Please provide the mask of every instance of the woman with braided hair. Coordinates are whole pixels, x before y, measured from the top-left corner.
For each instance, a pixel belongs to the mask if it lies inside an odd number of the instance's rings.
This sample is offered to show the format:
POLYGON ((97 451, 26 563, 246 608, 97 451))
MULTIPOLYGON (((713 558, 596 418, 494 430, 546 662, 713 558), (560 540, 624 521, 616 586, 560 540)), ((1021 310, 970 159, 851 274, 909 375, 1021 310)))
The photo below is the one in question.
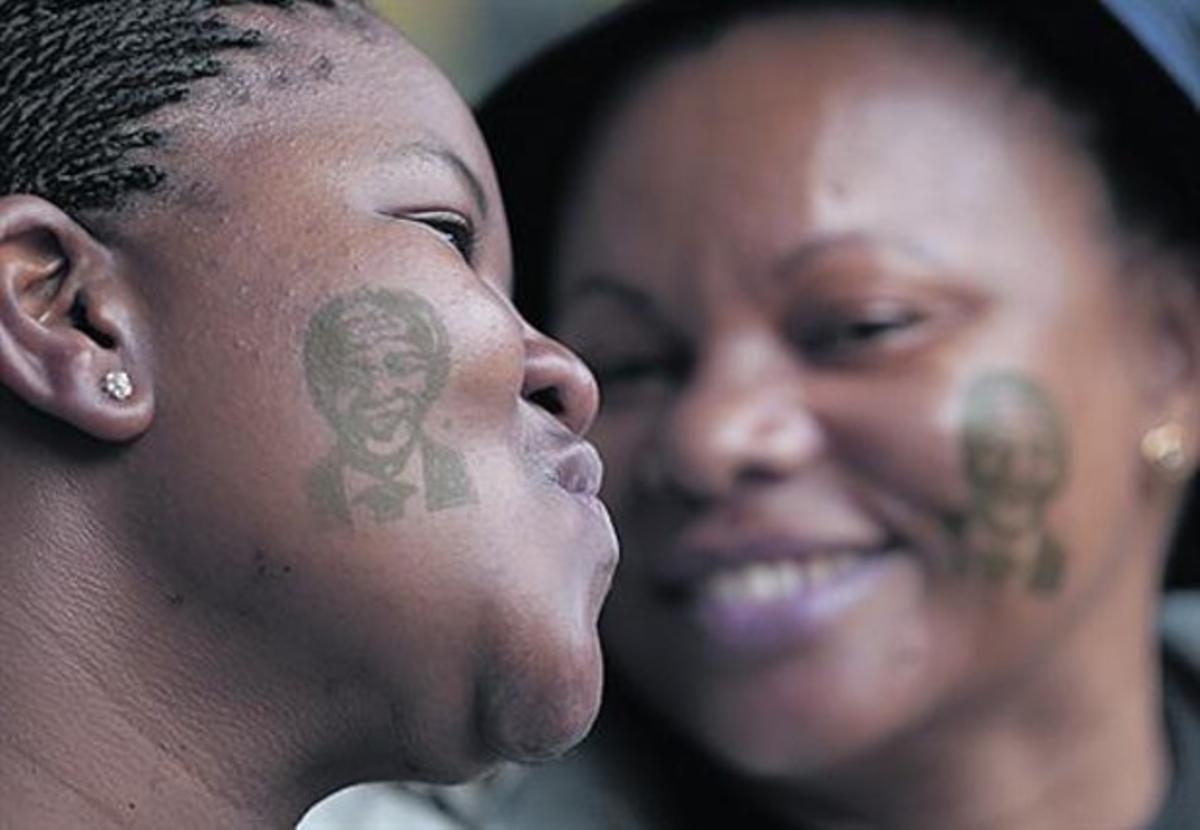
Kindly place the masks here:
POLYGON ((0 0, 0 563, 0 823, 5 827, 286 827, 326 791, 370 777, 460 781, 503 759, 543 758, 561 752, 586 732, 598 706, 600 663, 594 623, 614 564, 615 541, 598 500, 600 462, 582 436, 596 412, 595 382, 575 356, 522 323, 507 299, 511 278, 507 233, 490 163, 471 116, 441 75, 393 31, 353 0, 0 0))

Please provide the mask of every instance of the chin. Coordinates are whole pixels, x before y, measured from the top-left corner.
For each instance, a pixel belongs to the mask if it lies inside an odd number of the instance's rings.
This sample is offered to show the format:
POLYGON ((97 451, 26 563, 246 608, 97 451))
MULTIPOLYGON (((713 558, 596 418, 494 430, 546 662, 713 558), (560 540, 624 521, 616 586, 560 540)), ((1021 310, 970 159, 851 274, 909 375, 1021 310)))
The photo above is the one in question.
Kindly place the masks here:
POLYGON ((601 700, 603 671, 598 639, 593 631, 586 643, 577 643, 552 659, 543 654, 528 654, 504 679, 490 685, 482 702, 483 724, 483 739, 492 751, 506 760, 527 763, 551 760, 565 753, 585 738, 597 717, 601 700))
POLYGON ((782 781, 818 778, 863 762, 886 750, 910 728, 921 722, 923 710, 913 692, 897 682, 886 688, 879 680, 858 685, 822 675, 819 666, 801 664, 773 679, 760 678, 743 686, 698 687, 689 708, 666 709, 671 702, 660 697, 655 706, 689 741, 721 766, 753 779, 782 781))

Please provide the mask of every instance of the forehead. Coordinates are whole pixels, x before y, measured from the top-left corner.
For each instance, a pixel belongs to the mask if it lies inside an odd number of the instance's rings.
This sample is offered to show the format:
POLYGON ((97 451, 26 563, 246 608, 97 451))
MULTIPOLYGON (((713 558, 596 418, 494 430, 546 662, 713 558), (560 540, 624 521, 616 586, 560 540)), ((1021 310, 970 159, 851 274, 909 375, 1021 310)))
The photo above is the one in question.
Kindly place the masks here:
MULTIPOLYGON (((736 241, 746 250, 765 251, 802 227, 828 233, 870 231, 883 236, 911 237, 913 229, 936 236, 944 256, 962 258, 978 253, 981 195, 1029 224, 1061 222, 1063 195, 1083 195, 1082 204, 1095 204, 1098 182, 1088 160, 1068 141, 1065 118, 1051 103, 1018 83, 1013 72, 985 55, 944 24, 911 22, 884 15, 816 17, 789 15, 741 23, 710 45, 674 57, 647 76, 617 110, 592 149, 572 226, 604 234, 602 218, 619 217, 613 231, 664 226, 692 229, 684 247, 696 251, 736 241)), ((669 246, 641 249, 624 244, 631 257, 654 260, 654 270, 671 270, 680 264, 666 261, 669 246)), ((618 238, 598 239, 598 249, 619 251, 618 238)), ((1047 237, 1045 255, 1055 253, 1047 237)))
MULTIPOLYGON (((901 106, 902 121, 913 127, 936 116, 938 109, 951 111, 958 122, 985 121, 1007 111, 1015 85, 1000 63, 987 59, 946 24, 874 14, 816 16, 789 14, 756 19, 733 26, 711 43, 687 49, 655 66, 628 94, 600 140, 601 160, 626 159, 655 142, 668 139, 687 149, 717 149, 733 145, 778 151, 810 149, 830 124, 854 117, 860 128, 896 115, 888 107, 901 106), (699 132, 680 125, 703 118, 708 128, 699 132), (639 139, 620 148, 615 134, 639 139)), ((905 130, 893 134, 902 140, 905 130)))
POLYGON ((163 119, 171 141, 168 160, 169 184, 185 202, 219 201, 223 191, 233 191, 242 202, 241 184, 258 180, 282 167, 289 169, 293 178, 353 169, 406 156, 405 149, 420 146, 460 158, 489 191, 494 187, 487 153, 469 110, 440 71, 395 30, 364 10, 334 12, 300 6, 289 12, 237 9, 230 14, 238 23, 264 31, 265 47, 230 57, 225 74, 197 85, 184 105, 164 110, 163 119))

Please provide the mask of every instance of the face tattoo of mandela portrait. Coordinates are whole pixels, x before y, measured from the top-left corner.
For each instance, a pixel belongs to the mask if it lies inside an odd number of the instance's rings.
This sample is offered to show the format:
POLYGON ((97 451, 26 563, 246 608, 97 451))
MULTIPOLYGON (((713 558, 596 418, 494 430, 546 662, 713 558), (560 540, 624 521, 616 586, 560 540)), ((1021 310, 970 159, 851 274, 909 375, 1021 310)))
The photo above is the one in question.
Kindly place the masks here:
POLYGON ((1067 474, 1068 452, 1062 421, 1046 393, 1038 385, 1021 376, 998 372, 977 380, 970 389, 965 410, 963 444, 965 472, 972 491, 970 510, 951 524, 971 554, 959 562, 961 573, 974 567, 978 575, 1000 584, 1018 576, 1034 593, 1051 594, 1063 587, 1066 553, 1045 527, 1049 506, 1063 487, 1067 474))
POLYGON ((330 519, 351 523, 361 516, 380 523, 402 518, 412 497, 421 492, 426 509, 433 512, 476 503, 476 495, 461 453, 427 435, 424 419, 444 388, 449 373, 451 348, 445 327, 430 304, 410 291, 366 289, 330 301, 312 319, 305 338, 304 356, 308 386, 316 406, 337 435, 335 450, 315 469, 308 483, 312 503, 330 519))

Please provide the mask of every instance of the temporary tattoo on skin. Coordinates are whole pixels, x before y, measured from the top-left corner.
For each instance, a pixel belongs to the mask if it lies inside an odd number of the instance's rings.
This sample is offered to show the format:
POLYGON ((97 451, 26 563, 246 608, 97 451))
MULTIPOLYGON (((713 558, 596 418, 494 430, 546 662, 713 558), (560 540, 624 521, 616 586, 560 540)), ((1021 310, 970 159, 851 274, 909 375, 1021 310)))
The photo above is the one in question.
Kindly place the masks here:
POLYGON ((962 424, 962 448, 964 471, 971 491, 969 509, 948 521, 948 526, 958 540, 960 552, 956 565, 961 574, 1000 583, 1019 578, 1031 592, 1046 594, 1060 591, 1065 577, 1065 551, 1045 526, 1047 511, 1066 481, 1069 458, 1063 425, 1049 397, 1035 382, 1015 374, 995 373, 976 379, 967 392, 962 424))
POLYGON ((451 369, 451 345, 445 325, 431 304, 411 291, 369 288, 338 297, 321 308, 310 321, 304 340, 304 365, 311 398, 336 435, 337 443, 331 454, 312 472, 308 484, 309 499, 319 511, 348 523, 361 515, 380 523, 404 518, 410 499, 422 491, 426 510, 439 511, 478 503, 476 492, 462 453, 429 437, 424 420, 443 391, 451 369), (421 487, 414 482, 413 464, 420 464, 421 487))

